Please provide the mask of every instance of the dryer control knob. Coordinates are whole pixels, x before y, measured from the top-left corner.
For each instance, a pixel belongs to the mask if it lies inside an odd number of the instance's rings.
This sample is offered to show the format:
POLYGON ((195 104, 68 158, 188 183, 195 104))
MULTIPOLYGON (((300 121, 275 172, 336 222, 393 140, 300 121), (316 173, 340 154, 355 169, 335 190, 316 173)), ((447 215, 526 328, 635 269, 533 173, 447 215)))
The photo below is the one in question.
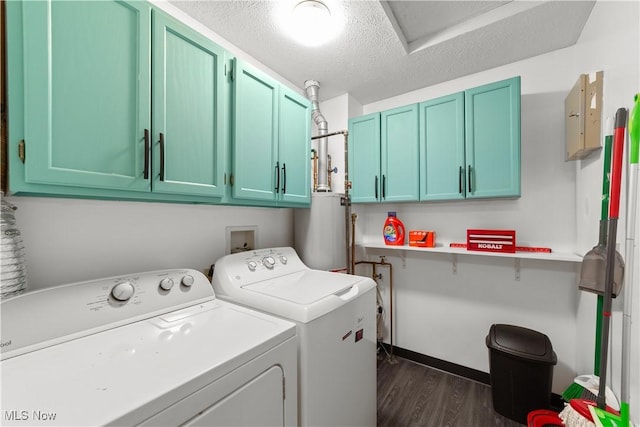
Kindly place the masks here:
POLYGON ((288 261, 287 257, 283 255, 281 255, 280 258, 281 263, 286 265, 288 261))
POLYGON ((255 271, 257 267, 257 263, 254 261, 249 261, 249 263, 247 264, 250 271, 255 271))
POLYGON ((275 260, 273 257, 269 256, 265 257, 264 257, 262 261, 266 268, 271 269, 273 269, 275 265, 275 260))
POLYGON ((167 278, 162 279, 159 285, 161 289, 168 291, 169 290, 173 287, 174 283, 172 279, 167 277, 167 278))
POLYGON ((130 282, 126 281, 117 284, 112 288, 111 292, 111 296, 115 299, 119 301, 125 301, 129 300, 134 293, 134 287, 130 282))
POLYGON ((194 277, 191 275, 186 275, 182 278, 181 282, 183 286, 190 287, 194 282, 194 277))

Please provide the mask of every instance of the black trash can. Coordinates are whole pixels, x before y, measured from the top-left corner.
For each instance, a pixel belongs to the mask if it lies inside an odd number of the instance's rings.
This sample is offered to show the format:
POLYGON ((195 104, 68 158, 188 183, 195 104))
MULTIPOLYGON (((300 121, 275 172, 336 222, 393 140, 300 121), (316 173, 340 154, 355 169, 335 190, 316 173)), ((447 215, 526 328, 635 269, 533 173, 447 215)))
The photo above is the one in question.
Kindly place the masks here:
POLYGON ((490 378, 493 404, 495 411, 509 418, 522 424, 527 424, 527 415, 530 411, 538 409, 549 409, 553 374, 553 367, 557 362, 557 357, 547 336, 537 331, 517 326, 502 324, 493 324, 486 338, 486 344, 489 349, 490 367, 490 378))

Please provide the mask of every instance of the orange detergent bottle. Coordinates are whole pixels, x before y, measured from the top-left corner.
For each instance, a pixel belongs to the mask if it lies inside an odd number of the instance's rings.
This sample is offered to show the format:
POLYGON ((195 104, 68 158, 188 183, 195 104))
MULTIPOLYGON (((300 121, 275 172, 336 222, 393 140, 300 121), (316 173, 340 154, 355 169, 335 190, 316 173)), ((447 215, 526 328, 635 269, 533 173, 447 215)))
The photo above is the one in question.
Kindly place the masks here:
POLYGON ((404 245, 405 237, 405 229, 404 225, 396 216, 396 212, 388 212, 388 216, 385 222, 383 230, 383 234, 384 240, 386 245, 396 245, 400 246, 404 245))

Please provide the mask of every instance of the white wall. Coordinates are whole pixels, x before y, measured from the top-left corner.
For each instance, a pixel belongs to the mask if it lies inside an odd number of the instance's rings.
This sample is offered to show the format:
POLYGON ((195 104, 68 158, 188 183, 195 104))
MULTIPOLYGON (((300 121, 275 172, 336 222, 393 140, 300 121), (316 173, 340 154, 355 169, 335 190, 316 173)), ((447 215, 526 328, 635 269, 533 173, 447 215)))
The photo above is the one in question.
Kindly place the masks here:
MULTIPOLYGON (((363 106, 364 114, 430 99, 517 75, 522 76, 522 198, 505 200, 365 205, 356 205, 353 210, 358 213, 357 240, 381 240, 381 230, 387 211, 395 210, 408 229, 422 228, 435 230, 440 241, 464 241, 466 228, 516 228, 518 241, 524 244, 552 247, 556 251, 583 254, 597 242, 602 163, 600 152, 579 162, 564 162, 564 99, 580 74, 604 70, 604 115, 613 115, 618 106, 631 107, 634 95, 639 89, 639 2, 620 2, 598 1, 577 44, 571 47, 363 106)), ((577 290, 577 263, 522 261, 521 280, 515 280, 513 260, 458 255, 456 274, 450 255, 407 253, 404 259, 395 252, 376 250, 369 253, 373 260, 383 254, 394 266, 394 345, 483 371, 489 371, 485 337, 492 323, 511 323, 537 330, 550 336, 559 360, 554 372, 554 392, 562 392, 577 373, 592 373, 594 353, 595 296, 577 290)), ((619 392, 620 327, 617 318, 614 326, 611 385, 619 392)), ((638 421, 638 375, 636 367, 632 377, 634 418, 638 421)), ((638 326, 634 326, 634 366, 638 367, 638 326)), ((619 243, 624 240, 624 220, 621 216, 619 243)), ((381 281, 388 302, 388 276, 381 281)), ((634 279, 626 280, 638 290, 638 271, 634 279)), ((614 307, 619 316, 620 306, 618 301, 614 307)))
POLYGON ((168 268, 193 268, 201 271, 226 253, 226 226, 257 226, 257 246, 263 247, 291 246, 293 242, 292 209, 230 207, 226 206, 190 205, 138 202, 102 201, 52 198, 8 197, 9 201, 18 207, 16 218, 25 246, 29 288, 34 289, 109 276, 168 268))

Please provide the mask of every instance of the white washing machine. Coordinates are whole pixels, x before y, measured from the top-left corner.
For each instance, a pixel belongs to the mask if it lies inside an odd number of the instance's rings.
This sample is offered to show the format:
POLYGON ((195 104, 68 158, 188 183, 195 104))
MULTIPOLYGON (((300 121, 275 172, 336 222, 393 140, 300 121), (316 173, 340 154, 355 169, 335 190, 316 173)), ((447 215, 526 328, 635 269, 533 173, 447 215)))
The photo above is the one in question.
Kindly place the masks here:
POLYGON ((297 350, 294 323, 216 299, 208 279, 201 273, 194 270, 180 269, 149 272, 78 283, 31 292, 3 301, 0 306, 1 324, 1 425, 58 425, 73 426, 120 425, 297 426, 297 350))
POLYGON ((252 251, 225 256, 216 262, 212 283, 217 296, 226 300, 294 321, 297 325, 299 344, 299 418, 301 426, 376 426, 376 341, 375 318, 376 314, 375 283, 370 278, 310 269, 305 266, 292 248, 285 247, 252 251))

